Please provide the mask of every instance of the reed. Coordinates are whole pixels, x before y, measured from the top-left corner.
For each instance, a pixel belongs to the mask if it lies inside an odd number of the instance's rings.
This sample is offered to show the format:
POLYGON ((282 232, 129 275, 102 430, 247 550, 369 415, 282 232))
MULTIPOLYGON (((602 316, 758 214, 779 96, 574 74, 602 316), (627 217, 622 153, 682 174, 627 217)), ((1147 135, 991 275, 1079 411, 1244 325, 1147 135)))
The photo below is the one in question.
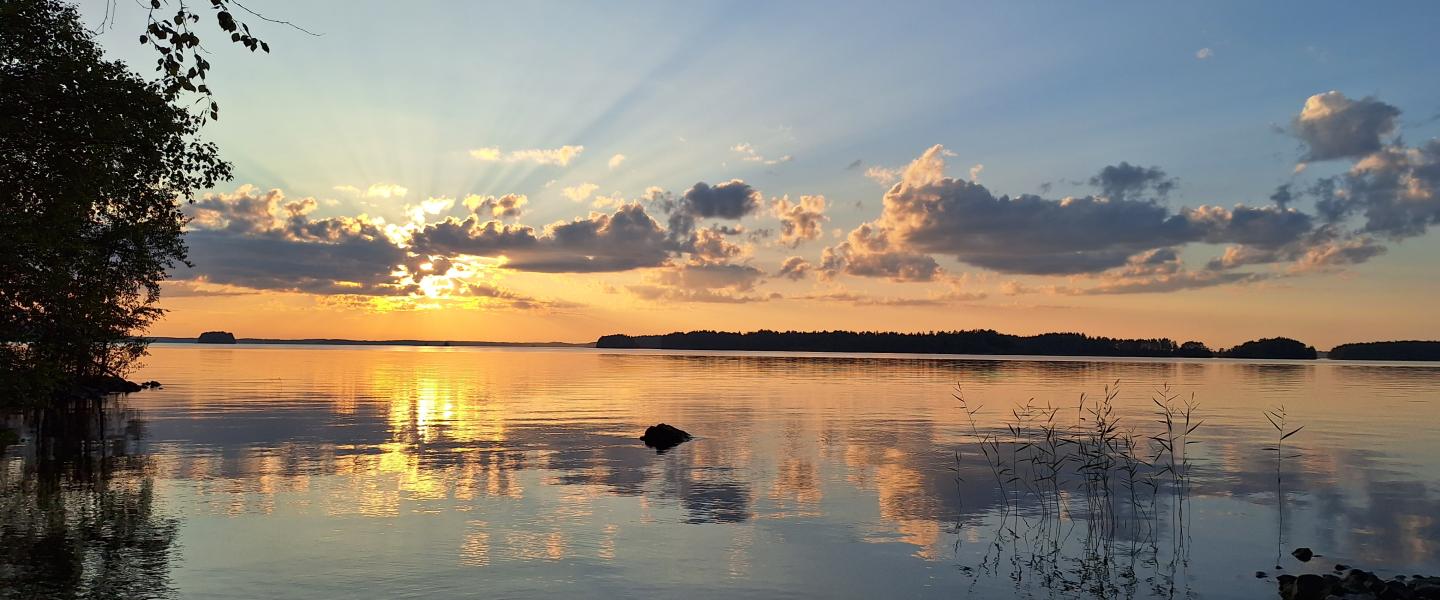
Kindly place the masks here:
MULTIPOLYGON (((1172 531, 1169 567, 1173 568, 1185 548, 1185 498, 1189 494, 1192 462, 1186 449, 1198 442, 1192 438, 1204 423, 1193 395, 1184 401, 1166 385, 1153 394, 1157 426, 1123 420, 1116 409, 1121 387, 1118 380, 1106 386, 1101 396, 1081 394, 1074 408, 1074 423, 1062 424, 1060 415, 1069 409, 1030 399, 1013 407, 1001 420, 982 427, 980 416, 983 405, 972 405, 957 384, 953 393, 1002 501, 997 527, 979 569, 995 573, 1001 567, 1001 554, 1009 554, 1016 569, 1007 575, 1017 577, 1026 569, 1038 574, 1043 585, 1086 588, 1106 597, 1137 585, 1136 564, 1160 567, 1158 539, 1162 514, 1172 531), (1066 559, 1070 531, 1083 526, 1081 556, 1066 559), (1063 566, 1079 565, 1079 583, 1063 566), (1169 502, 1170 511, 1161 511, 1162 500, 1169 502), (1116 544, 1117 538, 1127 541, 1122 548, 1116 544), (1112 560, 1127 555, 1128 563, 1112 560)), ((957 451, 955 470, 960 472, 965 456, 957 451)))
POLYGON ((1262 413, 1274 428, 1276 437, 1274 445, 1262 449, 1274 452, 1275 462, 1275 471, 1277 518, 1277 542, 1276 569, 1281 568, 1279 564, 1283 550, 1284 514, 1283 465, 1285 459, 1301 457, 1299 453, 1285 455, 1285 441, 1304 429, 1303 425, 1292 428, 1285 408, 1283 404, 1262 413))

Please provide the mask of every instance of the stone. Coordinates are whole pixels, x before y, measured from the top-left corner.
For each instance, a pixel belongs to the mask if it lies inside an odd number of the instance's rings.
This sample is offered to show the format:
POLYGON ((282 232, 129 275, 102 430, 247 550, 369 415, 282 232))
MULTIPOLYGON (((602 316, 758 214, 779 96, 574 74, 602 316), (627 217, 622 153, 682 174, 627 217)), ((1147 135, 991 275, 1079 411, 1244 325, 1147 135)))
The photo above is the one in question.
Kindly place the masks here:
POLYGON ((655 448, 658 453, 662 453, 682 443, 693 439, 690 434, 680 429, 664 423, 648 427, 640 439, 649 447, 655 448))
POLYGON ((1314 557, 1314 553, 1308 547, 1296 548, 1292 553, 1294 557, 1302 562, 1307 562, 1314 557))

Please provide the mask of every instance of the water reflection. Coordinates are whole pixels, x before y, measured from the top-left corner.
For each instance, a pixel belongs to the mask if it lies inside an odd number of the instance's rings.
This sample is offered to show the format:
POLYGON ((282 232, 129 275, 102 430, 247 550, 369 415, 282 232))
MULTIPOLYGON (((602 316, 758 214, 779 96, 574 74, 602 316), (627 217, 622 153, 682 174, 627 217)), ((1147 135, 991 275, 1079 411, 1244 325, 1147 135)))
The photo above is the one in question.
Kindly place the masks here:
POLYGON ((10 447, 0 459, 0 589, 6 598, 157 598, 171 595, 170 574, 179 524, 157 505, 155 483, 148 458, 135 450, 143 431, 133 414, 117 403, 109 402, 67 411, 48 411, 23 418, 10 418, 8 425, 25 433, 30 442, 10 447))
MULTIPOLYGON (((149 530, 169 548, 143 578, 188 596, 226 595, 244 588, 250 596, 461 595, 482 577, 487 595, 720 595, 716 589, 771 596, 927 596, 971 592, 980 596, 1176 597, 1203 589, 1205 597, 1254 597, 1274 590, 1250 575, 1273 566, 1275 486, 1261 409, 1283 401, 1308 429, 1297 441, 1304 455, 1286 467, 1286 539, 1356 565, 1436 572, 1438 432, 1413 429, 1400 440, 1393 431, 1436 419, 1440 371, 1420 368, 1198 361, 981 360, 523 351, 160 347, 144 375, 167 386, 129 399, 137 418, 114 418, 90 470, 109 474, 103 487, 70 467, 43 467, 34 449, 6 457, 7 543, 13 512, 40 524, 42 472, 52 473, 52 496, 103 490, 136 516, 143 497, 149 530), (988 434, 1003 437, 1013 460, 1012 407, 1034 398, 1076 421, 1079 395, 1124 380, 1114 411, 1122 428, 1153 429, 1151 389, 1164 383, 1199 398, 1205 422, 1187 456, 1192 466, 1183 519, 1169 489, 1135 505, 1122 501, 1103 519, 1088 513, 1073 464, 1063 475, 1071 482, 1053 496, 1023 485, 997 486, 977 444, 988 434), (645 425, 678 423, 698 438, 658 457, 634 438, 645 425), (985 407, 972 431, 948 393, 956 382, 985 407), (300 578, 305 589, 282 587, 300 578), (312 544, 276 543, 294 537, 312 544)), ((1110 497, 1119 500, 1126 490, 1116 479, 1110 497)), ((39 560, 11 555, 14 566, 39 560)))

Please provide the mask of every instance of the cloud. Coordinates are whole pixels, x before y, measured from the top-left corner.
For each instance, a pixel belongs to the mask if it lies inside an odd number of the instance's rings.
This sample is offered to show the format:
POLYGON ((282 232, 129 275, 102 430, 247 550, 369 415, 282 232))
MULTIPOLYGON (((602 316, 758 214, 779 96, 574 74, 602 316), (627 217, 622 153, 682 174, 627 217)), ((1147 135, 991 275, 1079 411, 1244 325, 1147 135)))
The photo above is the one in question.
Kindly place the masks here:
POLYGON ((861 159, 857 159, 845 166, 844 170, 848 171, 852 171, 857 170, 861 167, 863 163, 861 159))
POLYGON ((577 202, 582 202, 591 196, 591 194, 599 188, 597 184, 585 182, 575 186, 565 187, 562 191, 562 195, 571 200, 577 202))
POLYGON ((1271 278, 1271 275, 1263 273, 1203 271, 1183 271, 1179 272, 1136 278, 1121 278, 1092 287, 1078 288, 1058 288, 1059 292, 1068 295, 1100 295, 1172 292, 1189 289, 1212 287, 1223 285, 1251 283, 1271 278))
POLYGON ((1351 100, 1337 90, 1314 95, 1307 99, 1299 115, 1292 121, 1291 132, 1304 143, 1307 149, 1302 162, 1314 162, 1344 158, 1358 158, 1379 151, 1383 144, 1383 138, 1395 131, 1400 110, 1373 97, 1351 100))
POLYGON ((521 216, 525 206, 528 202, 528 196, 521 194, 507 194, 501 197, 489 196, 469 195, 464 198, 463 204, 474 213, 498 219, 511 218, 517 218, 521 216))
POLYGON ((880 265, 910 265, 923 274, 924 256, 933 253, 951 255, 961 262, 1003 273, 1047 275, 1093 273, 1124 265, 1133 254, 1192 242, 1257 244, 1272 247, 1289 243, 1308 230, 1311 218, 1297 211, 1268 207, 1202 207, 1174 212, 1152 201, 1127 199, 1139 190, 1163 188, 1168 180, 1159 169, 1132 167, 1125 163, 1096 175, 1097 186, 1108 187, 1118 198, 1085 196, 1051 200, 1031 195, 997 197, 980 184, 944 177, 943 148, 935 145, 907 168, 899 184, 885 193, 882 218, 851 233, 847 273, 858 274, 866 271, 893 278, 884 268, 864 269, 864 255, 873 255, 880 265), (863 246, 856 243, 857 236, 868 240, 863 246))
POLYGON ((937 262, 930 255, 894 248, 888 239, 888 233, 873 227, 869 224, 863 224, 848 234, 845 243, 823 249, 821 263, 819 268, 824 277, 831 278, 840 273, 864 277, 882 277, 898 282, 931 281, 941 272, 937 262))
POLYGON ((690 215, 699 218, 739 219, 755 211, 758 207, 761 196, 759 192, 741 180, 735 179, 731 181, 711 186, 703 182, 697 183, 684 193, 680 202, 680 209, 690 215))
POLYGON ((977 164, 972 166, 969 170, 969 174, 971 182, 978 182, 979 176, 983 171, 985 167, 983 164, 977 164))
POLYGON ((611 156, 607 163, 609 169, 613 170, 621 166, 626 161, 627 157, 623 154, 618 153, 611 156))
POLYGON ((823 226, 829 219, 825 214, 826 202, 823 196, 815 195, 813 196, 801 196, 799 202, 792 204, 787 196, 774 200, 771 204, 772 213, 780 220, 781 225, 779 242, 783 245, 793 248, 804 242, 816 239, 823 233, 823 226))
POLYGON ((803 258, 798 256, 792 256, 785 259, 776 275, 780 277, 796 281, 804 279, 815 267, 803 258))
POLYGON ((355 186, 349 185, 334 186, 334 190, 348 193, 367 198, 379 198, 383 199, 402 198, 408 194, 408 188, 397 184, 381 183, 373 183, 363 190, 355 186))
POLYGON ((1212 49, 1208 47, 1205 47, 1200 49, 1195 52, 1195 58, 1199 60, 1205 60, 1209 59, 1213 57, 1214 53, 1212 49))
POLYGON ((882 185, 887 186, 892 185, 900 179, 903 170, 898 168, 890 168, 877 166, 873 166, 866 169, 864 176, 882 185))
POLYGON ((1140 167, 1123 161, 1117 165, 1106 166, 1096 175, 1089 179, 1089 185, 1100 188, 1103 196, 1113 200, 1134 199, 1148 191, 1159 197, 1165 197, 1177 184, 1175 179, 1167 177, 1164 171, 1158 167, 1140 167))
POLYGON ((659 282, 678 288, 693 290, 705 290, 726 289, 743 292, 752 290, 757 282, 765 276, 764 271, 747 265, 727 264, 685 264, 661 272, 658 277, 659 282))
POLYGON ((659 271, 651 277, 652 283, 627 287, 632 293, 644 299, 655 301, 722 303, 743 303, 769 300, 777 296, 747 295, 766 274, 761 270, 747 265, 725 264, 692 264, 676 265, 659 271))
POLYGON ((716 263, 725 262, 740 255, 744 252, 741 247, 726 240, 725 235, 740 234, 741 230, 733 230, 722 228, 706 228, 696 230, 693 236, 678 249, 690 253, 695 260, 706 263, 716 263))
POLYGON ((488 147, 473 149, 468 152, 472 158, 486 162, 505 162, 510 163, 529 162, 541 165, 568 166, 573 159, 583 152, 585 146, 575 145, 565 145, 558 148, 550 149, 526 149, 503 152, 499 147, 488 147))
POLYGON ((483 220, 473 215, 463 220, 452 218, 427 225, 413 233, 410 241, 418 253, 444 256, 467 255, 489 257, 506 257, 504 268, 526 271, 562 273, 567 272, 614 272, 666 264, 674 247, 664 232, 639 203, 625 205, 610 214, 592 213, 587 217, 553 223, 539 232, 531 227, 483 220))
POLYGON ((759 153, 750 143, 741 143, 731 147, 731 150, 741 154, 741 160, 749 162, 758 162, 767 165, 774 165, 788 162, 792 160, 791 155, 786 155, 776 158, 767 158, 759 153))
POLYGON ((264 290, 371 295, 397 295, 416 291, 412 285, 399 283, 395 274, 407 260, 407 252, 390 242, 377 224, 362 216, 312 219, 308 215, 317 205, 312 197, 287 202, 281 190, 262 192, 246 184, 230 194, 209 194, 185 209, 193 217, 187 237, 193 269, 179 268, 172 275, 177 279, 192 280, 264 290))
POLYGON ((1423 235, 1431 225, 1440 224, 1440 139, 1433 139, 1419 147, 1388 146, 1362 158, 1344 175, 1320 181, 1312 192, 1318 197, 1317 210, 1330 222, 1340 222, 1357 213, 1365 218, 1360 232, 1398 239, 1423 235))

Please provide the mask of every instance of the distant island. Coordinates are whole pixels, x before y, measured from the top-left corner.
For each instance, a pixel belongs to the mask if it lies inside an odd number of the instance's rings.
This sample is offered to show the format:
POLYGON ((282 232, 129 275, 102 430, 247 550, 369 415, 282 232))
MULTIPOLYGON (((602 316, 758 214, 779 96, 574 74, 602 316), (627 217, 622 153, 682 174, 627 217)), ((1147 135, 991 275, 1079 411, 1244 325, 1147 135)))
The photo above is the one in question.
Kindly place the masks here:
POLYGON ((596 348, 632 348, 702 350, 904 353, 942 354, 1207 358, 1211 357, 1316 359, 1317 353, 1314 348, 1289 338, 1272 338, 1247 342, 1231 349, 1213 350, 1197 340, 1179 343, 1167 338, 1135 339, 1100 337, 1077 333, 1048 333, 1031 336, 1005 334, 992 330, 976 330, 920 333, 831 331, 811 332, 761 330, 745 333, 710 331, 679 332, 661 335, 608 335, 597 339, 596 348))
POLYGON ((1338 360, 1386 360, 1409 361, 1440 361, 1440 341, 1389 341, 1385 342, 1350 343, 1337 346, 1329 352, 1328 358, 1338 360))
POLYGON ((195 341, 196 343, 211 344, 237 344, 236 339, 232 333, 224 331, 208 331, 200 334, 195 341))
POLYGON ((1307 360, 1317 359, 1317 352, 1315 348, 1289 338, 1267 338, 1259 340, 1249 341, 1217 354, 1220 356, 1230 358, 1298 359, 1307 360))

